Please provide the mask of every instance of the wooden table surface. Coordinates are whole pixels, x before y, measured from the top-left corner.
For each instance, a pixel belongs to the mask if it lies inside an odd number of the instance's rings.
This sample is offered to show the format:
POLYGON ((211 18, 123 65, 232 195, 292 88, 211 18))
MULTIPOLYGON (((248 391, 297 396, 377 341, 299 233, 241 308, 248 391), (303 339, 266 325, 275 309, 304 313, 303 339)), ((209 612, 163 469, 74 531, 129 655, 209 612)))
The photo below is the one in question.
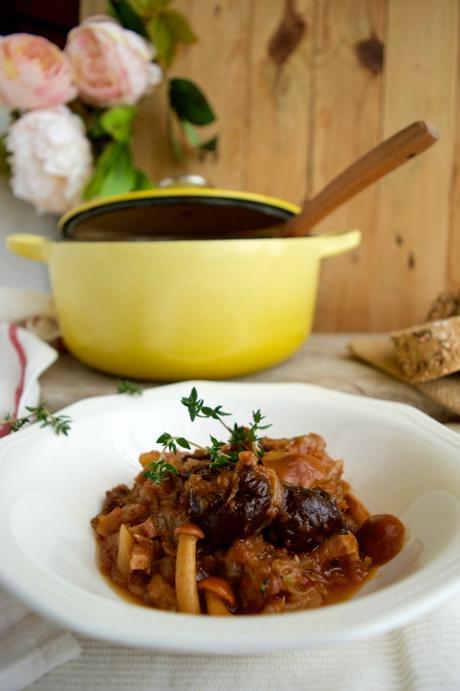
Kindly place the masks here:
MULTIPOLYGON (((425 397, 417 390, 379 371, 352 358, 347 352, 347 344, 352 336, 345 334, 313 334, 295 356, 275 367, 242 377, 237 378, 233 381, 258 382, 304 382, 361 395, 408 403, 422 410, 442 422, 450 422, 454 419, 450 413, 425 397)), ((83 398, 116 393, 116 378, 87 368, 66 353, 41 377, 42 390, 41 397, 51 410, 55 411, 83 398)), ((148 382, 145 386, 158 386, 158 383, 148 382)))

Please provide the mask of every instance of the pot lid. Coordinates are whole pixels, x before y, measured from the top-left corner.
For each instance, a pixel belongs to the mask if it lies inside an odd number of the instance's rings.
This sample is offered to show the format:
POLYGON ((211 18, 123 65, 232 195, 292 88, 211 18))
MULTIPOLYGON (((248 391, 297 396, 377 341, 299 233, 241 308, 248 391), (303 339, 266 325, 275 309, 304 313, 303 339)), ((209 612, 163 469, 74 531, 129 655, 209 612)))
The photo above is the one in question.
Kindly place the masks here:
POLYGON ((171 186, 116 195, 83 203, 65 214, 59 221, 59 226, 65 238, 79 240, 145 240, 223 238, 251 237, 251 231, 259 231, 258 235, 263 237, 263 229, 276 225, 298 212, 298 207, 284 200, 254 193, 197 186, 171 186))

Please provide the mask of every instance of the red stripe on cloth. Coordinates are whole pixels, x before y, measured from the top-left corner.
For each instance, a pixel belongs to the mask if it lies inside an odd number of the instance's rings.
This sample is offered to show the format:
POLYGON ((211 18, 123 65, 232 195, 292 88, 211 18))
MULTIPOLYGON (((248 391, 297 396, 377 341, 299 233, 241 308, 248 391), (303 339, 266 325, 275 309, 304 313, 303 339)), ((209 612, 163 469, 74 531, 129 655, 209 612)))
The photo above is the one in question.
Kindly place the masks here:
MULTIPOLYGON (((18 328, 16 325, 10 324, 8 330, 8 336, 15 351, 18 358, 20 371, 18 383, 15 392, 13 418, 18 415, 20 400, 24 390, 26 368, 27 364, 27 358, 24 350, 18 336, 18 328)), ((6 436, 11 430, 11 425, 7 423, 0 426, 0 437, 6 436)))
POLYGON ((15 403, 14 416, 16 417, 18 413, 20 400, 24 389, 25 377, 27 362, 27 357, 18 337, 18 326, 10 324, 9 329, 9 337, 18 357, 20 369, 20 374, 18 384, 15 393, 15 403))

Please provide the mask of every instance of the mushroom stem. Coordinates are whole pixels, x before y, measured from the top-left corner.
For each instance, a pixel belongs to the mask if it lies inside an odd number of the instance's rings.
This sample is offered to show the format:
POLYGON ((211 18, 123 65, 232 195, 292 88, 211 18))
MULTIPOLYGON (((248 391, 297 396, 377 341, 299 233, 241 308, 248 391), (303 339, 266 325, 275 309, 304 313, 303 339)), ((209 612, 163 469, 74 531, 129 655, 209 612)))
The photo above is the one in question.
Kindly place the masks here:
POLYGON ((119 530, 117 561, 117 567, 119 571, 125 579, 128 579, 131 570, 130 567, 130 559, 132 552, 134 543, 134 539, 132 535, 125 524, 122 523, 119 530))
POLYGON ((209 615, 222 616, 231 616, 231 614, 227 608, 223 600, 217 595, 211 591, 205 591, 205 597, 207 612, 209 615))
POLYGON ((196 544, 198 539, 205 536, 199 527, 192 524, 185 524, 177 528, 175 532, 178 536, 178 546, 176 560, 175 583, 178 606, 180 612, 196 614, 200 614, 201 610, 196 579, 196 544))

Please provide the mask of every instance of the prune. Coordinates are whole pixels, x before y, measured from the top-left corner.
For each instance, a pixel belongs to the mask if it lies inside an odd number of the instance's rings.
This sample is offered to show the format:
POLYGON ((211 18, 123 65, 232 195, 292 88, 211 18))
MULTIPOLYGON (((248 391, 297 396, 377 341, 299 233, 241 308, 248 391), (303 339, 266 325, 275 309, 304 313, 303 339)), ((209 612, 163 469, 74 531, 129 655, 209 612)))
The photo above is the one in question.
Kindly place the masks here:
POLYGON ((268 529, 268 538, 275 543, 296 551, 310 551, 322 542, 326 537, 343 529, 343 522, 339 508, 332 497, 322 489, 316 488, 308 489, 296 486, 289 486, 285 485, 283 498, 278 515, 268 529))

